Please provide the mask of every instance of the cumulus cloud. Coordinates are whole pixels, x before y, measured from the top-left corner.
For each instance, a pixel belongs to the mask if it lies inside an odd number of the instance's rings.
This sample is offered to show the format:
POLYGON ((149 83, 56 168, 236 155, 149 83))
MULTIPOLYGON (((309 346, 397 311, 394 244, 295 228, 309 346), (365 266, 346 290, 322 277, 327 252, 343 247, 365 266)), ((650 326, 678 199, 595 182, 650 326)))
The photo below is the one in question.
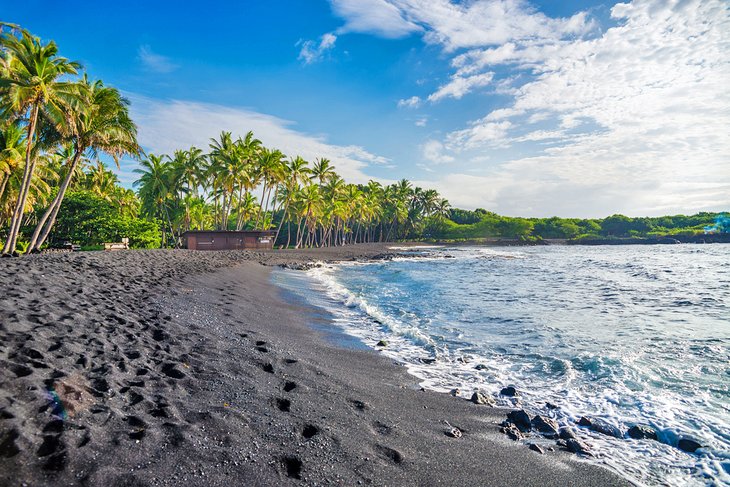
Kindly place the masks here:
POLYGON ((726 88, 730 73, 730 13, 724 0, 632 0, 611 7, 612 26, 602 32, 586 11, 559 18, 547 16, 526 0, 367 0, 331 0, 334 12, 345 20, 341 32, 364 32, 383 37, 397 37, 417 33, 428 43, 441 47, 453 70, 449 80, 426 98, 431 102, 460 98, 487 86, 502 98, 484 115, 443 136, 442 140, 427 140, 420 148, 424 159, 434 163, 459 153, 459 160, 475 160, 487 153, 492 156, 479 177, 461 172, 422 183, 435 185, 455 204, 469 207, 484 206, 509 214, 597 216, 616 211, 634 214, 652 214, 726 208, 730 205, 730 91, 726 88))
POLYGON ((422 156, 428 161, 435 164, 441 164, 455 161, 454 157, 444 153, 445 148, 443 144, 436 140, 428 140, 422 147, 422 156))
POLYGON ((351 32, 375 34, 387 38, 398 38, 406 36, 421 29, 418 25, 406 19, 405 14, 399 7, 386 0, 330 0, 334 13, 345 20, 345 24, 337 30, 339 34, 351 32))
POLYGON ((141 45, 138 50, 137 58, 146 70, 159 73, 169 73, 177 69, 179 66, 173 62, 170 58, 153 52, 149 45, 141 45))
MULTIPOLYGON (((452 62, 456 74, 477 73, 500 66, 527 75, 513 78, 512 102, 445 136, 445 145, 456 152, 477 153, 497 147, 513 146, 534 155, 506 159, 481 173, 490 178, 492 209, 511 214, 598 216, 617 211, 638 215, 718 209, 730 207, 730 91, 726 90, 730 72, 730 13, 721 0, 648 0, 617 4, 610 11, 617 24, 595 38, 556 39, 552 42, 515 41, 457 55, 452 62), (529 124, 539 124, 539 129, 526 130, 529 124)), ((442 185, 448 197, 468 204, 463 185, 454 196, 442 185)), ((455 181, 451 175, 443 181, 455 181)))
POLYGON ((421 104, 422 100, 417 96, 412 96, 412 97, 405 99, 399 100, 397 104, 399 108, 418 108, 421 104))
POLYGON ((445 98, 452 98, 459 99, 476 88, 486 86, 492 81, 494 74, 490 72, 466 77, 457 74, 451 77, 450 81, 428 97, 428 101, 435 102, 445 98))
POLYGON ((448 0, 330 0, 335 13, 345 20, 345 24, 338 32, 361 32, 387 37, 400 37, 415 32, 422 31, 427 42, 443 45, 446 50, 500 44, 516 39, 552 39, 583 34, 593 28, 594 24, 583 11, 568 18, 551 18, 538 11, 526 0, 473 0, 469 2, 455 2, 448 0))
POLYGON ((161 100, 128 93, 131 104, 131 113, 138 126, 140 143, 148 152, 171 154, 174 150, 188 148, 192 145, 207 150, 211 138, 216 138, 223 130, 232 132, 234 136, 242 136, 250 130, 268 147, 276 148, 291 156, 299 155, 310 161, 320 157, 329 158, 341 176, 349 182, 363 183, 370 179, 363 171, 372 164, 388 164, 388 159, 374 154, 359 146, 351 145, 343 146, 328 143, 324 137, 306 134, 293 129, 293 123, 273 116, 241 108, 233 108, 212 104, 178 100, 161 100))
POLYGON ((311 64, 321 60, 328 51, 334 48, 337 36, 331 33, 326 33, 320 37, 319 42, 311 40, 299 41, 298 45, 301 45, 301 47, 298 59, 305 64, 311 64))

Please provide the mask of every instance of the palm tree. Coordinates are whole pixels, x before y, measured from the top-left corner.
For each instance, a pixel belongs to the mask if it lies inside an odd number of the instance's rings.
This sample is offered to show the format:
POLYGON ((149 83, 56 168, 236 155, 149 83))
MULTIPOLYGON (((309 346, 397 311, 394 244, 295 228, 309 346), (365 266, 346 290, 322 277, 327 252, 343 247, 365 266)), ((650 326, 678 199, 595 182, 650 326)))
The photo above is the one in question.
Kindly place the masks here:
MULTIPOLYGON (((287 176, 283 184, 283 191, 280 192, 283 209, 282 217, 275 236, 274 241, 276 242, 284 222, 289 216, 289 208, 301 184, 308 180, 311 170, 308 166, 308 162, 301 157, 298 156, 289 162, 287 170, 287 176)), ((290 237, 290 227, 287 225, 287 242, 286 247, 289 247, 290 237)))
MULTIPOLYGON (((168 156, 157 156, 153 154, 148 154, 147 158, 140 161, 140 168, 134 170, 134 172, 141 174, 141 177, 133 183, 133 186, 139 187, 139 195, 142 201, 142 209, 146 214, 156 218, 164 218, 169 226, 171 234, 174 233, 167 205, 167 200, 171 193, 170 176, 170 166, 165 160, 168 156)), ((163 225, 163 235, 162 244, 165 245, 165 228, 163 225)))
MULTIPOLYGON (((59 80, 65 75, 76 74, 80 65, 58 55, 58 49, 53 40, 44 45, 40 39, 21 29, 19 37, 7 32, 0 32, 0 53, 4 67, 0 74, 0 88, 3 92, 3 105, 0 109, 0 118, 27 119, 25 165, 14 211, 12 216, 8 238, 3 249, 3 256, 15 253, 18 235, 25 210, 36 162, 31 156, 34 144, 39 117, 43 117, 55 126, 63 126, 66 121, 66 114, 70 106, 76 103, 76 87, 74 83, 59 80)), ((10 27, 3 23, 0 27, 10 27)))
POLYGON ((311 178, 318 181, 321 186, 335 174, 334 168, 331 164, 330 160, 323 158, 319 158, 315 163, 311 171, 311 178))
MULTIPOLYGON (((78 85, 78 90, 82 103, 69 109, 69 114, 71 130, 70 137, 74 152, 67 164, 66 174, 55 199, 41 218, 32 236, 29 248, 31 252, 38 252, 50 233, 67 190, 83 155, 88 151, 94 156, 101 152, 111 155, 117 164, 119 157, 126 154, 138 156, 141 151, 136 140, 136 127, 129 116, 128 109, 129 102, 114 88, 107 87, 100 81, 91 82, 85 75, 78 85)), ((103 166, 98 167, 103 170, 103 166)))

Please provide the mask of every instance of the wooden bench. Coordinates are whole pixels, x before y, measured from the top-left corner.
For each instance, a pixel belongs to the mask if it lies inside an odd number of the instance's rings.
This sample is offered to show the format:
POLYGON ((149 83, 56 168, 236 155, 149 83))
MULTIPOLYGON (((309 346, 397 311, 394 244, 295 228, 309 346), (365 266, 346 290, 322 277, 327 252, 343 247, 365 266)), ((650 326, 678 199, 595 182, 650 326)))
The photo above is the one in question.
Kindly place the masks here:
POLYGON ((121 238, 122 242, 110 243, 104 243, 104 250, 106 251, 121 250, 125 250, 129 249, 129 238, 121 238))

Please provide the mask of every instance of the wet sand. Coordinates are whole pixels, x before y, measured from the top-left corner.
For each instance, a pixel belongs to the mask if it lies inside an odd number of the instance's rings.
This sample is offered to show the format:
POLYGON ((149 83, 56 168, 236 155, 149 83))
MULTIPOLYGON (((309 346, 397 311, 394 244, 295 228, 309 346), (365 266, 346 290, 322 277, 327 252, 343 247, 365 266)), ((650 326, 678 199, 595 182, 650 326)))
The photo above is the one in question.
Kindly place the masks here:
POLYGON ((541 455, 498 432, 506 411, 423 390, 403 367, 373 351, 338 348, 310 326, 318 318, 312 310, 286 300, 283 292, 270 283, 270 266, 385 257, 387 246, 372 245, 305 251, 241 252, 139 251, 43 255, 1 260, 0 307, 0 485, 187 485, 469 485, 604 486, 629 484, 612 472, 561 450, 541 455), (450 437, 447 423, 464 431, 461 438, 450 437))

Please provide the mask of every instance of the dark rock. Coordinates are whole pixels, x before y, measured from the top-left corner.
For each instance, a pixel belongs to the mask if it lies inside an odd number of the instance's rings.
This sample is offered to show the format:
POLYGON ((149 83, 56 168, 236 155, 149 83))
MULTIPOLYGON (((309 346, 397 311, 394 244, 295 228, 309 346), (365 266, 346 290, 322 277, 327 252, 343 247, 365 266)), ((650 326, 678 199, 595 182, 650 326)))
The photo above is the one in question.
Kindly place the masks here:
POLYGON ((419 360, 421 363, 430 365, 436 362, 436 358, 424 357, 419 358, 419 360))
POLYGON ((376 346, 379 347, 386 347, 388 346, 388 342, 385 340, 381 340, 377 342, 376 346))
POLYGON ((487 366, 483 364, 477 364, 474 368, 477 370, 486 370, 487 368, 487 366))
POLYGON ((500 395, 511 397, 514 397, 518 395, 518 393, 514 386, 507 386, 500 391, 500 395))
POLYGON ((558 425, 556 421, 550 418, 547 418, 540 415, 536 415, 531 421, 532 427, 541 433, 551 436, 557 436, 558 432, 558 425))
POLYGON ((488 405, 493 407, 497 403, 493 398, 482 393, 476 390, 473 394, 470 400, 475 404, 484 405, 488 405))
POLYGON ((544 451, 539 445, 535 444, 530 444, 529 447, 529 449, 538 453, 542 454, 546 453, 544 451))
POLYGON ((628 430, 628 437, 635 439, 648 439, 658 441, 658 437, 656 431, 652 428, 647 426, 641 425, 635 425, 628 430))
POLYGON ((592 426, 592 422, 590 418, 583 416, 579 419, 579 420, 577 424, 581 426, 588 427, 592 426))
POLYGON ((699 442, 692 438, 686 437, 680 437, 678 444, 678 448, 686 452, 693 453, 698 449, 703 447, 699 442))
POLYGON ((515 410, 508 413, 507 418, 511 423, 515 424, 519 430, 524 432, 531 430, 531 421, 529 415, 523 410, 515 410))
POLYGON ((505 434, 511 439, 516 441, 520 440, 524 438, 523 434, 520 431, 515 425, 510 423, 500 429, 501 432, 505 434))
POLYGON ((581 426, 587 427, 593 431, 609 436, 618 438, 622 438, 623 434, 620 429, 604 421, 599 419, 586 417, 581 417, 578 423, 581 426))
POLYGON ((551 409, 551 410, 558 409, 558 406, 549 402, 546 402, 545 404, 546 408, 551 409))
POLYGON ((566 442, 566 447, 570 452, 584 455, 593 456, 589 446, 584 443, 576 439, 567 439, 566 442))
POLYGON ((575 439, 576 437, 574 432, 572 428, 568 427, 563 427, 559 429, 559 438, 565 440, 571 439, 575 439))

